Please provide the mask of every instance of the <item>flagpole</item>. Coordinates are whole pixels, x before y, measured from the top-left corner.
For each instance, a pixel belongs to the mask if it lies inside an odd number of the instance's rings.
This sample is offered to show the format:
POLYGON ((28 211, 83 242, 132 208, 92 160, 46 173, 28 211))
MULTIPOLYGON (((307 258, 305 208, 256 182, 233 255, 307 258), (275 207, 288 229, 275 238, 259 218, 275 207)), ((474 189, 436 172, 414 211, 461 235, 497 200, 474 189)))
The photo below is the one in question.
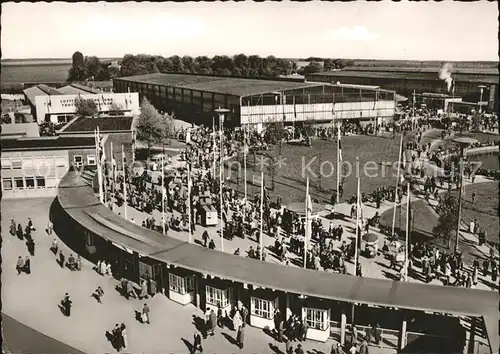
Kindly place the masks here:
POLYGON ((357 260, 358 254, 358 243, 360 224, 361 202, 360 197, 361 199, 360 192, 360 179, 358 176, 357 187, 357 197, 356 218, 356 234, 355 243, 354 264, 354 275, 356 276, 357 271, 358 259, 357 260))
POLYGON ((340 141, 341 137, 340 126, 340 122, 337 122, 337 136, 338 134, 337 141, 337 204, 341 203, 340 202, 340 183, 341 185, 340 178, 340 168, 341 150, 340 152, 341 147, 341 143, 340 141))
POLYGON ((98 166, 97 171, 98 175, 99 191, 99 199, 101 203, 104 203, 103 192, 102 183, 103 185, 102 170, 101 149, 101 141, 99 132, 99 128, 97 126, 97 136, 98 156, 98 166))
POLYGON ((309 231, 310 227, 309 222, 309 208, 310 210, 309 201, 309 177, 307 177, 306 184, 306 188, 305 209, 305 219, 306 225, 305 229, 304 246, 304 257, 303 264, 305 270, 307 267, 307 259, 308 243, 309 231))
POLYGON ((400 164, 402 155, 403 135, 402 133, 401 136, 399 149, 399 153, 397 169, 397 175, 396 188, 394 198, 393 216, 392 225, 392 230, 391 237, 393 237, 395 231, 396 213, 398 190, 398 188, 400 180, 400 164))
POLYGON ((216 170, 216 141, 215 122, 215 118, 213 117, 212 121, 213 143, 213 177, 215 180, 216 170))
POLYGON ((188 229, 189 235, 189 243, 192 243, 192 226, 191 203, 191 166, 189 162, 188 165, 188 177, 187 175, 188 181, 188 187, 187 185, 188 193, 188 213, 189 231, 188 229))
POLYGON ((247 197, 247 169, 246 165, 247 153, 247 148, 246 143, 247 145, 246 139, 247 141, 246 124, 244 127, 244 193, 245 209, 246 211, 247 197))
POLYGON ((165 185, 164 166, 165 166, 164 159, 165 155, 163 154, 162 153, 162 158, 161 175, 162 181, 161 185, 162 189, 162 199, 161 208, 162 208, 161 212, 162 232, 165 236, 165 189, 165 185))
POLYGON ((264 189, 264 172, 262 168, 261 175, 261 187, 260 208, 260 235, 259 239, 260 243, 260 259, 262 262, 263 258, 263 209, 264 189))
POLYGON ((123 179, 124 177, 123 183, 123 187, 124 207, 124 215, 125 219, 128 219, 127 212, 127 191, 126 166, 126 162, 124 150, 124 146, 122 143, 121 147, 122 151, 122 159, 123 179))
POLYGON ((115 175, 114 158, 113 147, 113 143, 111 140, 110 145, 111 154, 110 157, 111 161, 112 177, 111 196, 111 210, 114 211, 114 205, 113 198, 115 187, 115 175))
POLYGON ((223 190, 222 192, 223 186, 223 140, 222 119, 223 115, 220 115, 219 123, 220 145, 220 154, 219 152, 220 158, 219 174, 220 182, 220 192, 219 190, 220 196, 220 226, 221 248, 222 253, 224 250, 224 237, 223 233, 224 229, 223 222, 223 190))
POLYGON ((408 282, 408 271, 409 261, 408 257, 409 249, 408 251, 409 246, 410 228, 409 228, 410 206, 410 183, 407 183, 407 201, 406 222, 406 233, 405 254, 405 269, 404 280, 408 282))

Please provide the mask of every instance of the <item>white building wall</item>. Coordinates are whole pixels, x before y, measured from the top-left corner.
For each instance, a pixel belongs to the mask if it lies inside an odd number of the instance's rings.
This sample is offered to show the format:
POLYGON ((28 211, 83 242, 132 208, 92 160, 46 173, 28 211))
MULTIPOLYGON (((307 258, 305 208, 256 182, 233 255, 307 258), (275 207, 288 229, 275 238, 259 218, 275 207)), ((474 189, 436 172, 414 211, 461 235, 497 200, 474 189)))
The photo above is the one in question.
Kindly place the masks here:
POLYGON ((272 121, 282 121, 285 116, 285 122, 312 120, 321 121, 335 119, 353 119, 362 118, 393 117, 395 110, 395 101, 389 101, 353 102, 341 103, 301 104, 270 105, 262 106, 241 106, 241 124, 253 124, 264 123, 272 121))
POLYGON ((70 115, 75 114, 76 110, 75 104, 75 100, 78 96, 85 100, 92 99, 95 101, 100 112, 108 112, 110 109, 113 102, 121 106, 127 115, 136 115, 140 114, 139 97, 139 93, 115 93, 103 92, 98 94, 66 95, 36 96, 35 99, 37 123, 40 123, 44 121, 47 113, 51 115, 51 120, 53 123, 57 123, 57 115, 70 115))

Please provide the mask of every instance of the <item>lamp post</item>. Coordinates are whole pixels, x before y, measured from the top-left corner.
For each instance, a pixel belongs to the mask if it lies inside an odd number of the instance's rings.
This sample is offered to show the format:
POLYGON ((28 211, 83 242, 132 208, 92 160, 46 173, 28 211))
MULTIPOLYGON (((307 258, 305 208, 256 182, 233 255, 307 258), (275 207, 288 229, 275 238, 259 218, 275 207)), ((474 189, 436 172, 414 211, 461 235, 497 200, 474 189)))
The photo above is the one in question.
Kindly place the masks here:
POLYGON ((463 181, 463 163, 464 153, 466 148, 470 143, 470 139, 464 138, 457 138, 452 141, 459 145, 459 149, 460 153, 459 158, 459 168, 458 185, 459 189, 458 206, 458 215, 457 226, 456 237, 455 252, 458 253, 458 249, 460 234, 459 236, 461 219, 462 205, 463 181))
POLYGON ((218 107, 215 111, 219 116, 219 123, 220 145, 220 157, 219 176, 220 182, 219 186, 220 188, 219 192, 220 206, 220 227, 221 247, 221 251, 224 252, 224 244, 223 239, 224 241, 223 232, 224 227, 223 224, 223 194, 222 190, 223 184, 223 150, 224 146, 223 137, 223 123, 225 115, 230 110, 218 107))
POLYGON ((479 112, 481 115, 482 111, 482 104, 481 106, 483 96, 484 88, 485 90, 486 86, 482 85, 477 86, 480 88, 480 98, 478 106, 479 104, 479 112))

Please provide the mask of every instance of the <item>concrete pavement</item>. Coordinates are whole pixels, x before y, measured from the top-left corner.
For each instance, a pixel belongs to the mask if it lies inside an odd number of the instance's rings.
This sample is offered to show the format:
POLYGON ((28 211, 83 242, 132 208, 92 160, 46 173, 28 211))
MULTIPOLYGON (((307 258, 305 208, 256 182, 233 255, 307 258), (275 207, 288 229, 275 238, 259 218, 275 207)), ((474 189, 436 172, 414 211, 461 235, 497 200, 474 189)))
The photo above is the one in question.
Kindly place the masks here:
MULTIPOLYGON (((135 318, 135 311, 141 310, 144 300, 127 300, 114 289, 118 283, 115 279, 101 276, 92 270, 92 264, 83 259, 83 269, 80 273, 60 268, 55 257, 49 250, 53 237, 48 236, 43 229, 47 223, 51 199, 33 199, 31 200, 10 200, 2 201, 3 216, 2 221, 3 230, 8 230, 11 217, 24 224, 30 216, 37 230, 32 233, 36 245, 35 256, 31 258, 31 275, 17 275, 15 264, 18 256, 28 255, 24 242, 9 234, 5 234, 2 248, 3 266, 2 282, 3 312, 25 325, 81 351, 88 353, 108 353, 114 351, 105 336, 105 331, 112 329, 116 323, 125 323, 127 327, 129 346, 126 353, 188 353, 188 347, 191 342, 195 328, 192 322, 192 315, 202 316, 201 311, 191 305, 183 306, 169 300, 166 296, 159 294, 152 299, 146 300, 151 309, 151 325, 140 324, 135 318), (71 318, 63 316, 58 306, 66 291, 70 294, 73 304, 71 318), (102 304, 97 303, 91 295, 99 284, 105 292, 102 304)), ((245 346, 243 350, 238 349, 232 342, 235 337, 235 332, 225 329, 203 343, 206 353, 284 353, 284 344, 277 342, 261 330, 247 326, 245 336, 245 346)), ((322 343, 308 341, 302 345, 307 353, 328 353, 333 341, 322 343)), ((67 257, 72 252, 59 240, 59 247, 67 257)), ((373 347, 370 352, 377 354, 394 352, 373 347)), ((43 351, 35 348, 34 353, 43 351)))

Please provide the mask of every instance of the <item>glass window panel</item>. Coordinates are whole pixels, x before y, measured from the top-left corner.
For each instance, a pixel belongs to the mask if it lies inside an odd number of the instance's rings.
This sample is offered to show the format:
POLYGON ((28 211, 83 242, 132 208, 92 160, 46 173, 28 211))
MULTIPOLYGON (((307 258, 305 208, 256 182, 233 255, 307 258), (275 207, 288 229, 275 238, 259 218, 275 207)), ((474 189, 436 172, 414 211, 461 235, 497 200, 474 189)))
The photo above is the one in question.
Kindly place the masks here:
POLYGON ((13 187, 13 183, 11 178, 3 178, 2 181, 3 190, 12 190, 13 187))
POLYGON ((26 188, 34 188, 35 186, 35 181, 34 177, 27 177, 25 178, 26 184, 26 188))
POLYGON ((14 180, 14 185, 16 189, 24 189, 24 181, 22 177, 15 177, 14 180))
POLYGON ((68 162, 66 157, 56 157, 56 166, 59 167, 66 167, 68 162))
POLYGON ((12 166, 11 160, 9 159, 2 158, 1 161, 1 168, 4 169, 10 169, 12 166))
POLYGON ((13 160, 12 163, 12 167, 15 169, 21 169, 22 167, 22 160, 13 160))
POLYGON ((36 183, 37 187, 45 187, 45 177, 41 176, 37 176, 36 179, 36 183))
POLYGON ((58 186, 58 180, 56 178, 50 177, 48 177, 45 179, 46 183, 46 187, 50 188, 54 188, 58 186))

